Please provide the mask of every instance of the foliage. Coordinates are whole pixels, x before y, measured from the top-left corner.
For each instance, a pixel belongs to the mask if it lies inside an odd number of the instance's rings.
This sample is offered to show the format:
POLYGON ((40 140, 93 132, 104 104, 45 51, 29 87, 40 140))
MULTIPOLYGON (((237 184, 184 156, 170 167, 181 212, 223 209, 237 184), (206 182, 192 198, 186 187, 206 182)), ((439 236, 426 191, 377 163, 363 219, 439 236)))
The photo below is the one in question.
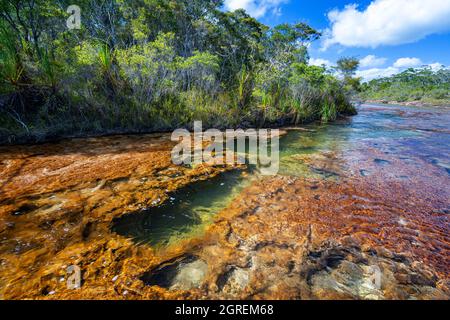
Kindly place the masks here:
POLYGON ((10 29, 2 23, 0 25, 0 76, 3 82, 3 85, 17 85, 21 77, 23 71, 18 54, 15 41, 14 36, 10 29))
POLYGON ((192 125, 193 120, 203 120, 205 125, 217 127, 268 126, 316 120, 333 121, 339 114, 355 112, 348 101, 345 85, 323 68, 308 66, 308 44, 322 35, 306 23, 286 24, 270 28, 262 24, 242 10, 223 12, 221 0, 108 0, 98 1, 78 0, 82 15, 82 26, 80 30, 69 30, 66 26, 68 0, 0 0, 0 110, 0 141, 43 140, 54 136, 111 132, 135 132, 165 130, 192 125))
POLYGON ((354 76, 361 62, 357 58, 351 57, 343 57, 338 60, 335 69, 342 74, 345 87, 347 91, 357 92, 360 91, 361 82, 361 78, 355 78, 354 76))
POLYGON ((337 67, 336 67, 345 77, 349 77, 354 75, 359 66, 359 60, 355 58, 351 57, 343 57, 345 58, 340 58, 337 62, 337 67))
POLYGON ((361 97, 368 100, 379 100, 400 102, 415 101, 420 101, 428 103, 443 104, 450 104, 450 70, 444 69, 434 71, 430 68, 425 68, 415 69, 411 68, 403 72, 389 77, 372 80, 373 81, 363 84, 362 88, 361 97))

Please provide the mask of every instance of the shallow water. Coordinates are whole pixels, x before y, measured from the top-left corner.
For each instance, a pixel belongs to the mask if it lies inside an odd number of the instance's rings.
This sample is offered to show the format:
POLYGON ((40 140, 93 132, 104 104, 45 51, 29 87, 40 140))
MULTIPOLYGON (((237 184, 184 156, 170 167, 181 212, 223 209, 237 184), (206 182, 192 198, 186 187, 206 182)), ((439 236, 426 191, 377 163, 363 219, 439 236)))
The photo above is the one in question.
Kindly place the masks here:
POLYGON ((326 125, 314 124, 292 129, 281 140, 281 165, 279 175, 272 177, 260 177, 258 168, 225 172, 231 167, 213 166, 176 166, 171 163, 170 152, 174 146, 168 134, 121 136, 66 140, 56 143, 26 146, 0 147, 0 299, 49 298, 74 299, 128 298, 143 299, 182 299, 186 292, 197 298, 230 299, 343 299, 429 299, 450 297, 450 201, 450 109, 362 105, 357 116, 326 125), (69 290, 66 285, 68 265, 79 265, 83 275, 82 290, 69 290), (376 268, 382 271, 382 288, 372 288, 368 282, 376 268))
MULTIPOLYGON (((450 114, 449 109, 407 107, 379 105, 361 105, 357 116, 340 120, 331 124, 313 124, 305 126, 300 130, 291 130, 280 141, 280 176, 293 176, 311 179, 339 181, 342 177, 358 176, 369 179, 375 174, 381 175, 383 181, 394 180, 404 180, 419 181, 425 185, 433 183, 433 177, 437 175, 441 179, 450 176, 450 114), (430 172, 422 163, 430 164, 438 170, 430 172)), ((212 222, 216 214, 227 207, 253 179, 259 179, 256 169, 244 177, 241 172, 225 173, 215 179, 196 183, 174 194, 162 205, 125 216, 114 221, 113 230, 119 234, 133 239, 138 243, 146 243, 156 246, 172 244, 183 238, 197 236, 212 222)), ((449 183, 440 187, 443 197, 449 195, 449 183)), ((449 200, 444 198, 444 205, 449 200)))
POLYGON ((188 236, 200 235, 204 228, 213 221, 214 214, 226 208, 232 198, 234 198, 244 186, 248 184, 248 178, 244 177, 241 171, 233 171, 235 172, 224 173, 212 179, 195 183, 176 192, 169 195, 169 199, 160 206, 143 210, 137 213, 132 213, 125 216, 114 221, 112 230, 117 233, 131 238, 139 244, 145 243, 156 246, 167 245, 175 243, 179 240, 188 236))

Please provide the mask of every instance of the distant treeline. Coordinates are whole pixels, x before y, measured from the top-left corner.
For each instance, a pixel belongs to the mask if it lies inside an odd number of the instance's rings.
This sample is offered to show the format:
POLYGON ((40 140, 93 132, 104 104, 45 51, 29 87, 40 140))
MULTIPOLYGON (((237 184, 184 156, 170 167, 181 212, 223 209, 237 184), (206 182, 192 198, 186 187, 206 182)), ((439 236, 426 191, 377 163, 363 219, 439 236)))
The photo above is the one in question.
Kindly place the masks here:
POLYGON ((362 85, 360 94, 363 99, 370 100, 376 100, 401 102, 418 101, 426 103, 441 105, 450 105, 450 69, 442 69, 434 72, 431 68, 412 69, 411 68, 399 74, 384 78, 376 79, 362 85))
MULTIPOLYGON (((321 34, 305 23, 285 24, 270 28, 260 23, 242 10, 227 13, 222 10, 222 0, 105 0, 101 1, 81 0, 75 1, 81 10, 81 29, 71 29, 65 24, 69 14, 65 11, 74 1, 56 0, 0 0, 0 143, 10 142, 44 140, 52 137, 101 133, 157 131, 192 125, 194 120, 201 120, 209 127, 238 127, 289 124, 319 119, 326 121, 335 119, 338 114, 353 113, 344 84, 322 67, 308 66, 308 44, 320 38, 321 34)), ((348 80, 353 70, 342 70, 348 80)))

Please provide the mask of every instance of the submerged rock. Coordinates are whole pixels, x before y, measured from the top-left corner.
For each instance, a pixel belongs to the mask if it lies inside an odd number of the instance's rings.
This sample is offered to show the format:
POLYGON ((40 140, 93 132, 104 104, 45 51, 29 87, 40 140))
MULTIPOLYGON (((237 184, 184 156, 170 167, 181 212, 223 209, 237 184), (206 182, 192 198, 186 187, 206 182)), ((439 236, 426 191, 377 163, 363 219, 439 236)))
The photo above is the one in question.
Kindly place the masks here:
POLYGON ((188 256, 179 258, 175 261, 165 263, 145 273, 141 278, 144 283, 149 286, 157 286, 171 290, 188 290, 200 287, 206 275, 208 267, 206 263, 194 256, 188 256))
POLYGON ((117 293, 127 291, 127 298, 158 295, 154 290, 142 290, 139 275, 150 265, 156 265, 168 258, 157 257, 153 248, 136 248, 132 242, 111 232, 110 225, 115 218, 156 205, 167 200, 170 194, 194 181, 209 179, 233 167, 201 165, 191 169, 172 165, 171 152, 174 145, 169 135, 154 135, 118 136, 98 138, 65 140, 57 143, 28 146, 0 147, 0 257, 0 295, 6 299, 39 298, 80 298, 85 299, 118 298, 117 293), (70 264, 81 268, 81 289, 70 290, 58 279, 68 276, 66 269, 70 264), (122 279, 129 279, 127 284, 122 279))
MULTIPOLYGON (((36 146, 0 148, 0 297, 7 299, 353 299, 450 299, 450 247, 448 211, 450 195, 448 177, 442 167, 428 161, 430 155, 442 158, 434 149, 441 137, 438 132, 422 130, 431 123, 417 120, 411 112, 401 113, 386 107, 377 114, 388 114, 387 130, 380 130, 380 121, 364 121, 357 130, 351 130, 361 119, 355 119, 338 133, 336 126, 310 131, 301 131, 285 142, 289 147, 282 158, 280 175, 255 179, 228 205, 223 206, 207 229, 165 246, 142 244, 129 238, 129 233, 112 233, 112 221, 167 203, 179 203, 180 197, 169 198, 193 182, 212 178, 231 168, 216 166, 177 167, 171 164, 170 152, 173 145, 167 135, 126 136, 77 140, 36 146), (392 118, 402 115, 427 134, 420 140, 417 132, 399 130, 392 118), (67 288, 68 268, 79 267, 79 289, 67 288), (361 133, 361 127, 370 131, 370 139, 361 133), (396 152, 384 153, 386 143, 396 152), (399 132, 405 135, 397 140, 399 132)), ((168 220, 162 220, 170 229, 173 213, 164 212, 168 220)), ((198 205, 195 212, 203 212, 206 208, 198 205)), ((185 200, 186 211, 193 204, 185 200)), ((219 189, 228 190, 230 184, 226 184, 219 189)))

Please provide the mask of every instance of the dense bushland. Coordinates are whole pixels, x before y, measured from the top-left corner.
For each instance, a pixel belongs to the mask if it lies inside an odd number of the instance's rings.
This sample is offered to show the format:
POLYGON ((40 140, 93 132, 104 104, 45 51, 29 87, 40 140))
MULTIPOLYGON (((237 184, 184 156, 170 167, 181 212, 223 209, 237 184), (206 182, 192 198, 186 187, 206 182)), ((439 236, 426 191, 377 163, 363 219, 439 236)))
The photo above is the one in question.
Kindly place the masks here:
POLYGON ((354 109, 349 102, 344 84, 322 67, 308 66, 307 45, 322 35, 304 23, 269 28, 242 11, 223 12, 221 1, 213 0, 77 0, 81 10, 81 29, 69 30, 65 24, 69 14, 65 11, 73 1, 57 0, 0 0, 0 143, 48 139, 53 137, 102 133, 160 131, 190 125, 196 120, 203 120, 206 127, 237 127, 290 124, 319 119, 326 121, 335 119, 338 114, 353 113, 354 109))
POLYGON ((409 69, 399 74, 384 78, 376 79, 362 85, 361 97, 366 100, 374 100, 402 102, 416 101, 439 105, 450 105, 450 69, 442 69, 434 72, 431 68, 421 68, 419 69, 409 69))

